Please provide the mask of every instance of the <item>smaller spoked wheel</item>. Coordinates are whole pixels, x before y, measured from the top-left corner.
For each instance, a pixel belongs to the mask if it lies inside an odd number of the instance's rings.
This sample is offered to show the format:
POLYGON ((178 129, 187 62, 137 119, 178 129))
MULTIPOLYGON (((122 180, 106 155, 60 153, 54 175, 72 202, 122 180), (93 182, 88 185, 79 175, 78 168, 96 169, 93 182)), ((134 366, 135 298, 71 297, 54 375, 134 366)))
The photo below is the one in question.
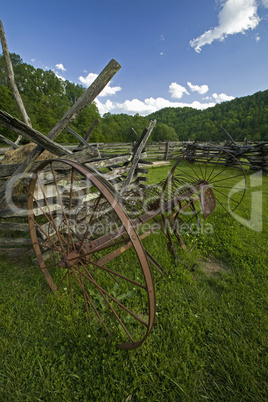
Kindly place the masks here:
POLYGON ((194 160, 190 153, 181 154, 177 161, 171 170, 167 178, 163 183, 163 188, 161 196, 162 215, 163 219, 167 219, 172 223, 173 231, 183 234, 188 233, 195 232, 201 221, 207 218, 216 208, 218 212, 226 214, 235 210, 240 204, 244 196, 246 188, 246 179, 244 170, 241 164, 235 156, 221 148, 212 149, 207 146, 194 160))
POLYGON ((69 294, 71 307, 81 309, 97 328, 102 327, 110 337, 119 342, 118 347, 124 349, 134 349, 146 339, 152 328, 155 314, 155 293, 152 275, 146 255, 140 240, 118 199, 116 192, 97 172, 88 169, 74 162, 62 160, 53 160, 41 163, 30 183, 28 201, 28 218, 33 246, 40 267, 51 289, 55 292, 69 294))

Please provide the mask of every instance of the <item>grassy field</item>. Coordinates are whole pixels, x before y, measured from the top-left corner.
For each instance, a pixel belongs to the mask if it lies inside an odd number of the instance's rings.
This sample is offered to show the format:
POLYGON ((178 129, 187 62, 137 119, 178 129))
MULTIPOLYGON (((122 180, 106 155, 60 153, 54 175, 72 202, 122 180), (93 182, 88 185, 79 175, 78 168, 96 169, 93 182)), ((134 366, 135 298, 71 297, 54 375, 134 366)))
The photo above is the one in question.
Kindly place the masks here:
MULTIPOLYGON (((157 312, 155 326, 149 337, 141 347, 129 352, 116 349, 115 345, 95 323, 88 323, 84 313, 71 309, 69 299, 56 297, 51 293, 40 270, 29 260, 11 262, 2 260, 0 264, 0 401, 160 401, 266 401, 268 393, 267 375, 268 369, 268 317, 267 313, 268 265, 268 177, 262 177, 262 183, 252 181, 252 172, 247 172, 248 189, 242 203, 235 212, 237 216, 224 214, 216 209, 206 222, 210 224, 210 231, 203 225, 198 233, 187 235, 187 243, 192 246, 191 252, 187 252, 178 247, 179 262, 175 262, 172 256, 167 250, 165 238, 156 235, 145 240, 145 244, 169 273, 164 276, 154 270, 157 301, 157 312), (259 225, 245 226, 239 217, 245 220, 253 216, 258 208, 259 225)), ((166 175, 170 168, 166 166, 150 169, 149 176, 151 182, 157 183, 166 175)))

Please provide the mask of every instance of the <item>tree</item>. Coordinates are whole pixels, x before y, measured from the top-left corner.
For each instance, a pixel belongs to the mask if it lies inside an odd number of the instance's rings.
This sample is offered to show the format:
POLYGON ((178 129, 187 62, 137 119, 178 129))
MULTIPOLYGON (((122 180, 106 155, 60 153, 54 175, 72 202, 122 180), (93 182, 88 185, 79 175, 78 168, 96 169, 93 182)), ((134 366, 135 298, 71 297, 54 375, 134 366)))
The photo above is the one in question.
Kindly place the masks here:
POLYGON ((166 124, 162 123, 157 123, 152 133, 152 140, 155 141, 178 141, 178 137, 174 128, 170 127, 166 124))

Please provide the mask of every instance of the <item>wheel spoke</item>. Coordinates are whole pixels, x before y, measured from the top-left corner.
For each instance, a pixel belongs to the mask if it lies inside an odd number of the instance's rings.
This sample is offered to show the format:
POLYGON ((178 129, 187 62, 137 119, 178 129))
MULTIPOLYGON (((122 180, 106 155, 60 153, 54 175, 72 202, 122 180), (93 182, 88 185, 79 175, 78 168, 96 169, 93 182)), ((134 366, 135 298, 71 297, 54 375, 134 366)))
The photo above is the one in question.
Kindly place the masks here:
POLYGON ((228 215, 229 212, 231 212, 227 210, 222 203, 217 197, 215 197, 217 202, 218 202, 228 215))
POLYGON ((203 174, 202 168, 201 167, 200 162, 197 158, 197 161, 201 175, 203 179, 204 181, 205 179, 205 178, 203 174))
POLYGON ((126 280, 126 281, 131 283, 145 290, 147 290, 146 286, 143 285, 125 276, 114 271, 110 269, 109 269, 103 265, 98 264, 100 263, 95 263, 91 261, 92 265, 93 265, 101 269, 106 271, 107 272, 112 274, 113 275, 120 277, 122 279, 126 280))
MULTIPOLYGON (((69 210, 69 217, 71 217, 72 205, 73 192, 74 176, 74 170, 72 166, 71 182, 70 187, 70 193, 69 210)), ((70 251, 70 239, 72 240, 72 244, 73 248, 75 248, 73 238, 70 229, 69 225, 68 228, 68 255, 70 251)), ((71 222, 69 221, 68 221, 69 223, 71 222)))
MULTIPOLYGON (((209 183, 213 183, 215 178, 222 174, 224 172, 228 169, 228 166, 227 166, 219 172, 214 176, 213 177, 208 179, 209 183)), ((229 177, 225 177, 227 178, 220 179, 223 180, 229 180, 229 177)))
POLYGON ((218 180, 212 182, 210 181, 211 184, 217 183, 219 182, 228 180, 229 181, 231 179, 239 177, 244 177, 244 175, 240 173, 239 175, 235 175, 235 176, 228 177, 218 180))
POLYGON ((241 203, 236 200, 228 196, 222 192, 217 189, 213 187, 214 190, 218 192, 218 193, 222 195, 228 199, 233 201, 237 203, 237 204, 241 203))
MULTIPOLYGON (((96 283, 91 274, 86 270, 89 275, 90 276, 86 276, 85 273, 82 273, 98 290, 100 294, 107 304, 108 306, 111 310, 121 326, 131 341, 132 342, 134 342, 134 340, 127 329, 115 310, 109 301, 106 296, 110 298, 115 302, 122 308, 125 309, 130 315, 130 311, 115 298, 96 283)), ((83 267, 86 269, 86 268, 82 262, 83 267)))
MULTIPOLYGON (((57 290, 59 290, 63 283, 67 275, 68 275, 68 281, 70 281, 70 274, 69 269, 66 269, 66 271, 63 277, 60 282, 57 286, 57 290)), ((73 306, 73 299, 71 295, 72 303, 73 306)), ((71 294, 72 296, 72 293, 70 289, 71 294)))
POLYGON ((56 226, 52 213, 47 200, 44 190, 43 186, 40 180, 39 174, 37 174, 37 178, 41 187, 41 190, 43 194, 44 199, 48 209, 50 217, 51 217, 51 222, 47 215, 44 211, 35 197, 33 196, 37 204, 41 210, 42 212, 50 223, 52 222, 52 225, 58 236, 59 240, 62 250, 64 250, 64 248, 62 242, 62 238, 59 233, 56 226))
POLYGON ((38 228, 47 238, 53 245, 58 252, 62 254, 63 252, 63 250, 58 248, 56 244, 53 241, 48 235, 36 221, 34 218, 30 217, 30 218, 38 228))
POLYGON ((205 175, 205 181, 207 176, 207 171, 209 160, 209 156, 210 152, 208 149, 207 158, 206 164, 205 175))
MULTIPOLYGON (((71 235, 70 228, 70 222, 67 218, 65 211, 65 208, 63 204, 61 194, 59 190, 55 172, 53 165, 53 162, 51 162, 50 166, 52 173, 56 189, 59 199, 63 214, 65 219, 68 232, 68 243, 67 241, 68 247, 68 254, 69 252, 69 242, 71 238, 73 246, 74 248, 74 243, 73 239, 71 235)), ((73 180, 73 176, 72 174, 72 178, 73 180)))
POLYGON ((213 184, 213 189, 216 188, 221 188, 226 189, 233 190, 233 189, 242 191, 246 190, 244 188, 231 186, 230 187, 226 186, 218 185, 213 184))
POLYGON ((193 181, 196 179, 191 175, 183 170, 183 169, 176 167, 176 171, 178 171, 182 173, 183 175, 181 176, 185 179, 188 178, 192 180, 193 181))
POLYGON ((102 199, 102 194, 100 194, 94 206, 93 212, 91 216, 90 220, 88 224, 88 227, 85 233, 81 242, 81 244, 79 248, 78 253, 80 252, 84 242, 89 233, 89 229, 91 222, 92 224, 93 218, 94 216, 99 204, 101 197, 102 199))
MULTIPOLYGON (((82 273, 82 275, 86 277, 99 291, 109 306, 116 316, 118 320, 124 328, 125 328, 124 324, 123 324, 111 305, 107 300, 104 295, 108 296, 111 300, 115 302, 118 306, 124 310, 135 318, 143 325, 148 328, 148 323, 145 322, 139 317, 129 309, 113 296, 102 287, 99 285, 97 283, 87 269, 83 263, 81 262, 82 265, 86 271, 89 276, 88 276, 84 273, 78 269, 78 271, 82 273)), ((131 339, 133 342, 132 338, 131 339)))
POLYGON ((185 159, 183 156, 183 159, 188 165, 193 172, 197 178, 198 179, 200 179, 199 175, 198 175, 192 166, 188 161, 186 157, 185 159))
MULTIPOLYGON (((209 177, 207 178, 207 182, 210 182, 211 180, 211 176, 213 173, 215 169, 218 165, 220 160, 220 158, 219 156, 215 165, 214 164, 212 171, 210 173, 209 177)), ((212 157, 210 161, 214 159, 214 157, 212 157)))
POLYGON ((74 275, 78 283, 83 290, 84 288, 84 293, 86 297, 87 301, 88 300, 96 314, 99 319, 101 323, 104 327, 108 335, 112 338, 111 334, 100 315, 99 311, 97 309, 94 304, 92 300, 86 291, 83 286, 83 283, 81 282, 76 274, 75 270, 72 268, 71 268, 74 275))

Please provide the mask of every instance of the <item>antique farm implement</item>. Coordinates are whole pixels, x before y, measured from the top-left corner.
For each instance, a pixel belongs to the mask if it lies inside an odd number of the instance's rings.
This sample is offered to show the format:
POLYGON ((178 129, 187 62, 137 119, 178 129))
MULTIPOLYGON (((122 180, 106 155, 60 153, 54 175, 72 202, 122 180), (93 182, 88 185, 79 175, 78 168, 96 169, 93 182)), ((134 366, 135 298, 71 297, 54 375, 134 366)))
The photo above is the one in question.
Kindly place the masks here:
POLYGON ((60 159, 45 161, 37 169, 30 183, 28 201, 29 224, 34 250, 41 269, 51 289, 62 294, 68 294, 73 305, 84 303, 85 311, 91 320, 98 319, 109 336, 123 339, 118 346, 123 349, 137 348, 146 338, 153 327, 155 312, 155 298, 154 283, 151 266, 163 271, 161 266, 142 244, 143 239, 155 232, 165 234, 170 251, 176 254, 176 239, 186 249, 183 238, 186 228, 190 231, 193 220, 197 225, 200 220, 208 217, 217 206, 225 212, 235 209, 240 203, 245 192, 244 172, 241 168, 228 173, 228 168, 220 163, 225 159, 235 157, 219 150, 218 156, 207 154, 207 164, 191 165, 187 160, 187 155, 181 155, 165 180, 157 185, 127 184, 123 181, 114 186, 92 167, 84 166, 72 161, 60 159), (234 191, 232 181, 240 182, 239 188, 234 191), (229 197, 230 191, 237 193, 229 197))

